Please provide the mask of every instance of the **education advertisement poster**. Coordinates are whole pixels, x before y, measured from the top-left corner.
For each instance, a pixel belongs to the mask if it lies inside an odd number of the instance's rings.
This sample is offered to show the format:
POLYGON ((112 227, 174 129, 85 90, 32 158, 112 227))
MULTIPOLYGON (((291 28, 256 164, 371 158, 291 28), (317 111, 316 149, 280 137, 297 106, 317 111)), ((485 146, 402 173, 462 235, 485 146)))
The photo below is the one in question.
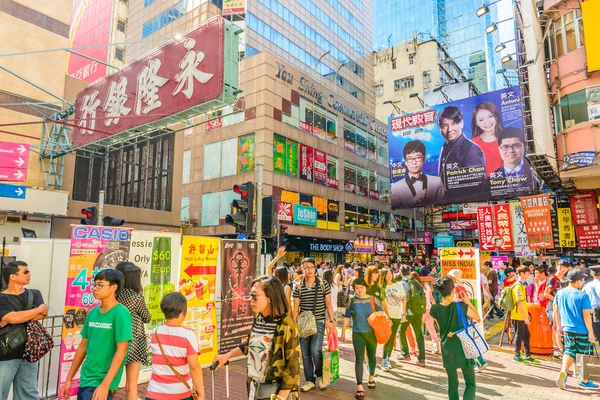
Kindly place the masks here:
MULTIPOLYGON (((64 384, 76 352, 82 340, 81 333, 88 311, 100 303, 93 296, 92 289, 93 280, 97 273, 106 268, 114 269, 118 263, 129 260, 129 256, 132 228, 73 225, 71 238, 65 302, 59 368, 59 389, 64 384)), ((73 379, 70 391, 70 396, 76 396, 79 385, 79 372, 73 379)))
POLYGON ((226 353, 239 345, 249 335, 253 322, 253 312, 250 305, 249 297, 252 282, 256 275, 257 253, 257 242, 250 240, 221 240, 221 295, 222 307, 221 311, 220 354, 226 353))
POLYGON ((460 100, 428 107, 417 111, 389 117, 388 128, 392 209, 402 209, 435 204, 441 204, 512 198, 532 193, 538 189, 538 178, 525 157, 526 152, 522 118, 520 89, 516 86, 460 100))
POLYGON ((197 336, 201 355, 199 359, 201 365, 210 365, 217 353, 216 287, 217 281, 217 273, 220 251, 220 239, 214 238, 191 236, 183 236, 180 270, 179 292, 186 297, 188 306, 186 318, 183 325, 194 332, 197 336))

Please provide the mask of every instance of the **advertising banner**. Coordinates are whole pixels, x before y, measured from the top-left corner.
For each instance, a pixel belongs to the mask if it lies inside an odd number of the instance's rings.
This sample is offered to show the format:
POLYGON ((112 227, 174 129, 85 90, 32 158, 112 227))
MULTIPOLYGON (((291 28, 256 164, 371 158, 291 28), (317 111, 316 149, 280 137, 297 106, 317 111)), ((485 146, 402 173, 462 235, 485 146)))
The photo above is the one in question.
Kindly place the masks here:
POLYGON ((250 332, 253 322, 253 312, 250 304, 249 295, 252 282, 256 275, 257 249, 256 241, 246 240, 242 241, 232 240, 221 240, 221 298, 222 302, 220 333, 220 343, 219 350, 220 354, 226 353, 235 348, 244 340, 250 332))
POLYGON ((14 142, 6 142, 0 141, 0 181, 8 181, 25 182, 27 178, 30 148, 29 144, 14 142))
MULTIPOLYGON (((215 18, 187 33, 182 38, 174 39, 151 53, 87 87, 78 94, 76 99, 75 118, 77 125, 73 133, 73 147, 75 148, 124 131, 156 121, 218 98, 224 91, 224 53, 225 21, 221 18, 215 18)), ((108 30, 112 24, 108 21, 98 26, 106 25, 108 30)), ((108 8, 112 6, 112 1, 108 1, 108 8)), ((99 43, 108 43, 102 39, 99 43)))
POLYGON ((237 173, 243 173, 255 170, 255 147, 256 143, 254 134, 248 134, 250 135, 240 136, 238 142, 238 152, 237 173))
POLYGON ((417 206, 510 198, 535 192, 538 187, 538 178, 525 157, 525 141, 522 124, 520 88, 515 86, 397 116, 388 118, 388 131, 391 179, 391 203, 393 209, 411 208, 417 206))
POLYGON ((596 248, 600 247, 600 225, 594 224, 595 225, 576 226, 577 236, 578 248, 596 248))
POLYGON ((550 203, 550 196, 545 193, 540 195, 524 197, 520 198, 528 240, 528 247, 531 249, 543 248, 550 249, 554 248, 551 216, 550 203))
POLYGON ((302 205, 296 204, 294 207, 294 224, 306 225, 311 226, 317 226, 317 209, 313 207, 310 207, 302 205))
POLYGON ((594 162, 597 155, 595 151, 581 151, 583 152, 572 153, 564 155, 563 160, 563 164, 562 169, 565 170, 572 166, 591 166, 594 162))
POLYGON ((512 251, 514 248, 512 234, 512 225, 510 217, 510 208, 508 204, 499 204, 494 206, 495 223, 496 231, 496 235, 502 239, 501 244, 497 246, 497 250, 504 251, 512 251))
POLYGON ((325 185, 327 184, 327 153, 323 152, 316 149, 314 151, 314 183, 325 185))
POLYGON ((313 182, 313 172, 314 152, 313 148, 305 145, 301 143, 299 147, 300 151, 300 157, 299 155, 300 163, 300 179, 301 179, 313 182))
POLYGON ((571 209, 568 207, 559 207, 558 210, 558 216, 559 238, 561 247, 575 247, 575 234, 574 227, 571 215, 571 209))
POLYGON ((492 213, 492 206, 478 206, 477 217, 478 226, 480 237, 480 248, 483 250, 491 250, 495 249, 495 245, 491 242, 494 236, 494 225, 492 213))
MULTIPOLYGON (((81 333, 88 311, 92 308, 100 304, 94 297, 92 291, 92 285, 94 276, 103 269, 109 268, 114 269, 119 262, 128 261, 132 228, 72 225, 72 230, 68 270, 60 356, 59 365, 59 388, 64 383, 79 345, 82 340, 81 333)), ((79 372, 73 380, 70 392, 70 396, 76 396, 79 385, 79 372)))
POLYGON ((288 222, 292 222, 293 220, 293 204, 285 202, 280 201, 279 203, 278 201, 277 215, 278 221, 288 222))
POLYGON ((197 337, 201 354, 199 360, 201 365, 209 365, 217 354, 217 327, 216 304, 216 293, 217 269, 219 261, 220 239, 194 236, 184 236, 182 245, 180 271, 179 292, 187 298, 187 313, 183 326, 193 331, 197 337))
POLYGON ((526 228, 523 215, 522 208, 520 201, 519 202, 515 201, 509 203, 511 212, 511 218, 513 225, 513 241, 514 247, 525 247, 528 245, 526 228))
POLYGON ((298 143, 287 138, 286 145, 286 158, 287 156, 286 171, 287 175, 294 177, 298 177, 298 143))
POLYGON ((465 221, 451 221, 450 224, 450 229, 453 230, 470 230, 477 229, 477 220, 469 220, 465 221))
POLYGON ((596 86, 587 88, 586 89, 587 104, 588 114, 588 118, 590 121, 600 119, 600 86, 596 86))
POLYGON ((574 225, 578 225, 599 224, 597 202, 595 194, 593 191, 581 191, 576 195, 570 195, 570 201, 574 225))
POLYGON ((550 213, 552 224, 552 232, 554 249, 547 252, 547 254, 552 254, 552 252, 559 253, 563 251, 560 248, 559 231, 558 222, 558 218, 559 196, 550 196, 550 213))
POLYGON ((245 14, 245 0, 224 0, 223 3, 223 16, 230 16, 234 14, 245 14))
MULTIPOLYGON (((160 309, 160 302, 166 294, 174 291, 178 277, 180 234, 133 230, 131 234, 131 242, 128 259, 141 269, 141 281, 144 292, 145 301, 151 316, 151 322, 144 325, 146 329, 146 339, 149 344, 151 331, 166 320, 160 309)), ((149 380, 151 372, 151 362, 150 349, 148 348, 149 357, 146 362, 141 365, 140 382, 149 380)))
POLYGON ((276 134, 274 134, 273 145, 273 164, 274 172, 281 174, 286 174, 286 138, 283 137, 276 134))
POLYGON ((450 270, 457 269, 462 271, 462 283, 470 297, 471 301, 478 311, 481 319, 482 317, 482 309, 480 269, 479 249, 470 247, 472 248, 445 248, 440 250, 440 257, 441 275, 446 276, 450 270))
POLYGON ((434 236, 434 247, 438 248, 453 247, 454 247, 454 237, 452 236, 434 236))
POLYGON ((491 260, 493 268, 493 269, 498 270, 500 270, 505 262, 508 262, 508 256, 491 256, 491 260))

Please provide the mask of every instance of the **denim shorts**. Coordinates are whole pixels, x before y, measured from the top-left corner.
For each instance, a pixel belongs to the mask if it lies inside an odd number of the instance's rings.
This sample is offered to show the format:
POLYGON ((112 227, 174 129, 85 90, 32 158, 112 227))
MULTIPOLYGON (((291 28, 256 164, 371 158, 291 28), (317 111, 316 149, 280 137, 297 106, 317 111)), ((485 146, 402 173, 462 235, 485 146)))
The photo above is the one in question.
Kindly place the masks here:
MULTIPOLYGON (((97 388, 95 387, 79 387, 77 394, 77 400, 92 400, 94 392, 97 388)), ((107 400, 112 400, 114 392, 113 391, 109 391, 107 398, 107 400)))

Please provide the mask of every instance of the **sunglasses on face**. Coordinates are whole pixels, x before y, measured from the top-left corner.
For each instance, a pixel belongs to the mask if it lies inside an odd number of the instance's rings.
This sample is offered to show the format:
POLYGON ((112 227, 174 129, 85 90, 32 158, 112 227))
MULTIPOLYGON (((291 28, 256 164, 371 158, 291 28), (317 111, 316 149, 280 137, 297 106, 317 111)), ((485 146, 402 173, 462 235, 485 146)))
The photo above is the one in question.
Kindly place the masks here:
POLYGON ((253 301, 257 301, 257 298, 264 295, 264 293, 260 294, 254 292, 249 294, 248 298, 253 301))

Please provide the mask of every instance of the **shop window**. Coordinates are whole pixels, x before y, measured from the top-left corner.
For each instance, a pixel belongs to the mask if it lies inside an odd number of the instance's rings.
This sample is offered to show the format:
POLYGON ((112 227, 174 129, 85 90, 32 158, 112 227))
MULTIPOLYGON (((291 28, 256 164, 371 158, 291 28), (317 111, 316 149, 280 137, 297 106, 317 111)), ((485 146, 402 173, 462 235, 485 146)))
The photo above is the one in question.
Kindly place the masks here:
POLYGON ((254 161, 255 151, 255 135, 253 134, 243 136, 239 137, 238 149, 238 153, 237 172, 242 173, 254 171, 255 165, 254 161))
POLYGON ((328 200, 327 211, 327 229, 339 231, 340 229, 339 206, 339 201, 332 200, 328 200))
POLYGON ((182 184, 188 184, 190 183, 191 171, 191 158, 192 150, 190 149, 186 149, 183 153, 183 158, 182 179, 182 184))
POLYGON ((365 207, 359 206, 357 206, 357 215, 358 221, 357 226, 367 228, 371 227, 370 226, 370 221, 371 217, 369 213, 369 209, 365 207))
POLYGON ((344 162, 344 190, 347 192, 356 193, 357 191, 356 170, 356 166, 348 162, 344 162))
POLYGON ((300 205, 308 206, 309 207, 313 207, 313 197, 312 195, 300 193, 299 195, 299 199, 300 205))
POLYGON ((338 159, 328 154, 327 157, 327 176, 328 180, 327 182, 327 186, 338 188, 339 184, 337 171, 338 159))
POLYGON ((380 200, 389 202, 390 186, 389 178, 385 176, 377 175, 377 179, 380 198, 380 200))
POLYGON ((588 108, 586 96, 586 90, 584 89, 565 96, 561 98, 561 116, 563 123, 563 128, 568 128, 571 126, 579 123, 588 121, 588 108))
POLYGON ((380 165, 384 166, 388 166, 388 147, 386 142, 381 139, 377 138, 377 160, 380 165))
POLYGON ((365 196, 365 197, 368 196, 369 184, 369 173, 366 169, 357 166, 356 168, 357 174, 356 172, 357 188, 357 194, 365 196))
POLYGON ((381 211, 379 212, 380 216, 380 228, 386 230, 388 230, 390 227, 390 213, 389 213, 381 211))
POLYGON ((216 142, 204 146, 204 163, 203 170, 204 180, 215 179, 221 177, 221 142, 216 142))
POLYGON ((381 216, 379 211, 374 209, 369 210, 369 212, 370 217, 369 222, 370 227, 374 229, 380 229, 381 227, 381 222, 380 218, 381 216))
POLYGON ((337 144, 337 115, 327 111, 327 123, 326 136, 326 140, 331 143, 337 144))
POLYGON ((368 148, 367 132, 357 127, 356 132, 356 154, 357 154, 365 158, 367 157, 367 146, 368 148))
POLYGON ((375 136, 369 133, 367 133, 367 153, 366 157, 371 161, 376 161, 376 145, 375 136))
POLYGON ((357 211, 357 207, 347 203, 345 203, 345 225, 348 226, 353 226, 357 225, 358 219, 357 211))
POLYGON ((377 199, 378 199, 379 189, 378 185, 377 176, 373 171, 368 171, 368 177, 369 181, 368 183, 369 197, 374 197, 372 196, 377 195, 377 199))
POLYGON ((347 122, 344 122, 344 148, 350 151, 355 152, 356 150, 356 136, 355 129, 356 129, 354 125, 347 122))
POLYGON ((301 97, 300 100, 300 125, 301 129, 331 143, 337 143, 337 115, 328 111, 324 108, 312 102, 301 97))
POLYGON ((325 198, 314 196, 313 199, 313 204, 317 211, 317 228, 323 229, 327 229, 328 227, 327 219, 328 215, 328 200, 325 198))

